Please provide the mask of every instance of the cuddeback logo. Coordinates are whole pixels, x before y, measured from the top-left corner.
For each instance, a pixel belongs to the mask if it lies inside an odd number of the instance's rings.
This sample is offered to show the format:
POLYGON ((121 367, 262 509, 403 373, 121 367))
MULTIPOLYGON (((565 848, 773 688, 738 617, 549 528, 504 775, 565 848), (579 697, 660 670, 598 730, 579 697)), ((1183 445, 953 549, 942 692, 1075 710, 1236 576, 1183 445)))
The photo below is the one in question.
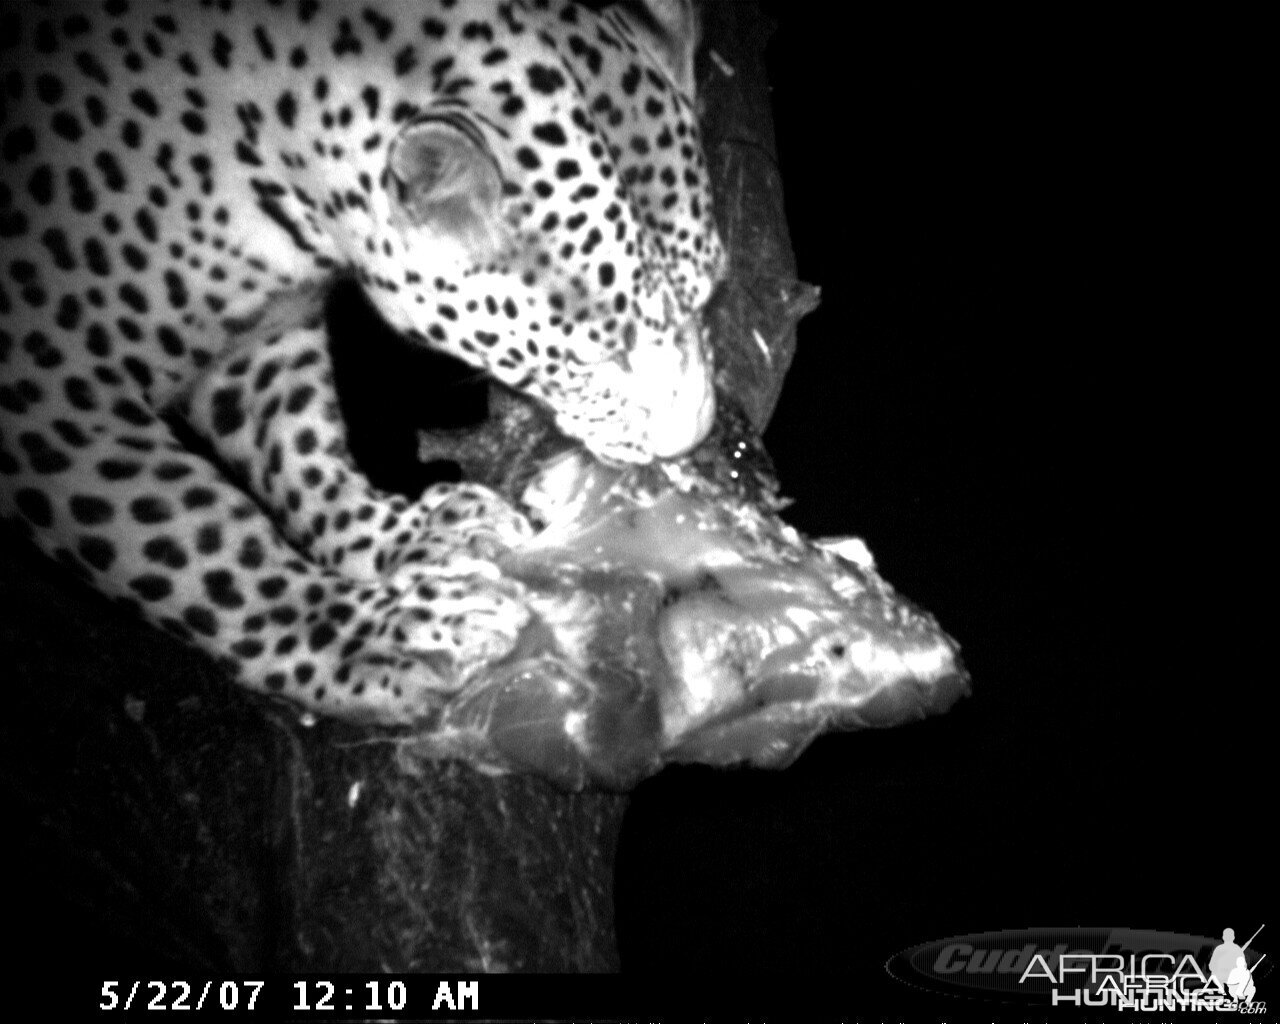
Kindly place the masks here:
POLYGON ((1178 1010, 1265 1013, 1266 1003, 1256 1001, 1258 981, 1272 969, 1254 941, 1262 930, 1261 926, 1242 946, 1236 945, 1234 929, 1225 929, 1220 940, 1186 934, 1118 928, 1098 929, 1082 928, 987 932, 947 938, 918 945, 891 958, 885 966, 892 977, 904 983, 935 992, 994 1001, 1136 1010, 1178 1010))

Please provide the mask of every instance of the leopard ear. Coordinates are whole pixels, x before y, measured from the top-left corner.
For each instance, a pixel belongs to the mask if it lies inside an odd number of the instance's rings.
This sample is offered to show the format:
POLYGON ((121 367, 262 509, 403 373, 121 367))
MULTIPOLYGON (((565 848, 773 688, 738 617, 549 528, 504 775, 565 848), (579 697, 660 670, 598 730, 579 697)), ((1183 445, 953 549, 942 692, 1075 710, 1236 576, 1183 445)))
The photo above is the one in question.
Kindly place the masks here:
POLYGON ((694 59, 700 40, 701 29, 699 16, 692 0, 626 0, 623 7, 630 15, 633 22, 643 29, 642 41, 646 48, 667 70, 676 86, 689 98, 695 95, 694 59))
POLYGON ((425 120, 406 126, 393 141, 388 154, 387 183, 396 219, 412 227, 425 229, 433 235, 454 240, 477 255, 490 251, 499 220, 498 204, 502 189, 501 175, 491 156, 470 134, 444 121, 425 120))

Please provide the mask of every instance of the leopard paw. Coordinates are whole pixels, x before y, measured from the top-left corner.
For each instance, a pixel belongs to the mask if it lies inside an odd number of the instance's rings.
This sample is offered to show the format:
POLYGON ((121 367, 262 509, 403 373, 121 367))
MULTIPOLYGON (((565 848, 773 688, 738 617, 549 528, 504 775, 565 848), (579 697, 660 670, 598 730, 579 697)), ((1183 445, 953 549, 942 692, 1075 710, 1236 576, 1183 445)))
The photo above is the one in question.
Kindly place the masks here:
POLYGON ((383 572, 392 579, 410 578, 424 567, 457 575, 469 575, 477 571, 476 562, 493 563, 507 551, 528 541, 535 533, 531 520, 496 492, 477 484, 440 484, 427 489, 419 500, 419 523, 414 537, 383 552, 383 572))
POLYGON ((487 572, 464 574, 425 572, 403 589, 400 620, 393 634, 396 643, 408 651, 449 660, 456 685, 461 685, 480 668, 506 656, 514 649, 530 616, 521 585, 487 572))

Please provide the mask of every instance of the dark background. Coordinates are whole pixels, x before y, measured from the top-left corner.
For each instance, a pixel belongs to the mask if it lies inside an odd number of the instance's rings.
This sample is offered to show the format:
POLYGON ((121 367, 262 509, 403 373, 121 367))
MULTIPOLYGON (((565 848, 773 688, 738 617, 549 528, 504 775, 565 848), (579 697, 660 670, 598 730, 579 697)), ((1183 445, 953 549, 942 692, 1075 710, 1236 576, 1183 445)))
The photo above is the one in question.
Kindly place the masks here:
POLYGON ((1035 926, 1129 926, 1215 936, 1231 925, 1242 939, 1275 914, 1272 859, 1257 835, 1274 803, 1270 720, 1261 703, 1274 675, 1251 653, 1270 632, 1270 613, 1240 589, 1261 558, 1248 524, 1249 484, 1236 475, 1248 436, 1232 422, 1250 407, 1232 314, 1220 308, 1201 324, 1196 306, 1211 290, 1210 270, 1171 274, 1204 216, 1226 200, 1200 171, 1228 153, 1206 116, 1247 68, 1210 67, 1211 31, 1171 47, 1166 24, 1131 30, 1115 23, 893 23, 831 5, 769 3, 780 28, 768 49, 779 157, 800 277, 822 286, 823 306, 800 324, 797 356, 766 437, 797 527, 808 534, 865 537, 886 580, 931 611, 961 644, 974 695, 946 717, 894 731, 825 736, 784 774, 672 768, 640 787, 626 821, 617 885, 623 968, 838 971, 864 994, 897 992, 881 966, 897 950, 947 935, 1035 926))

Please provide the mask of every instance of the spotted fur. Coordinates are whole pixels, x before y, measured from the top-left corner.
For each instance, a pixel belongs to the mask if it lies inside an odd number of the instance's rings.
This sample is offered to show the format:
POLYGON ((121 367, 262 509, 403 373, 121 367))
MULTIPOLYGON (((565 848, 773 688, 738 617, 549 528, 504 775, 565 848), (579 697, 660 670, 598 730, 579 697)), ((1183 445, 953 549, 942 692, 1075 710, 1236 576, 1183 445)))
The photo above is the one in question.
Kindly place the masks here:
POLYGON ((472 486, 435 487, 415 502, 377 492, 351 463, 337 406, 320 304, 336 276, 357 277, 383 317, 409 340, 452 353, 548 404, 562 428, 607 460, 642 461, 686 451, 707 431, 712 413, 711 372, 699 315, 723 267, 692 104, 694 16, 681 0, 654 0, 640 13, 537 2, 107 2, 100 5, 12 4, 3 7, 0 217, 0 510, 24 524, 40 546, 118 600, 218 657, 242 683, 332 714, 409 721, 472 666, 509 650, 527 614, 517 589, 494 578, 487 555, 531 530, 527 520, 494 493, 472 486))

